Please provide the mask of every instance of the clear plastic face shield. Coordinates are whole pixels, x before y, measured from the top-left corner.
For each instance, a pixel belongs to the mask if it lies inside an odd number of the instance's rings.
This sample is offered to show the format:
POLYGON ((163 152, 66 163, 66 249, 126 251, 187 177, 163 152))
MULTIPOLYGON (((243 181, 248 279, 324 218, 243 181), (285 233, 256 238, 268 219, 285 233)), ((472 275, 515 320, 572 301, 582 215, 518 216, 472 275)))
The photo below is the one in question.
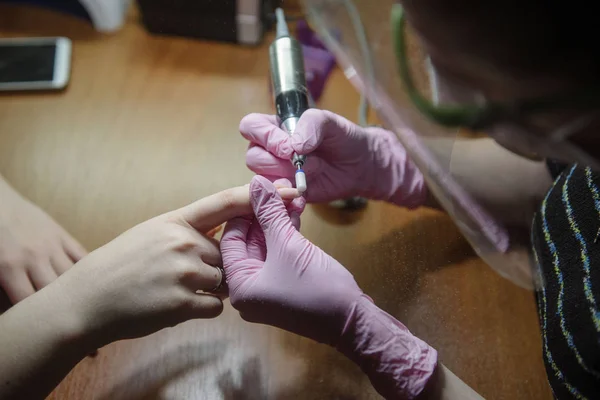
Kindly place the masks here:
POLYGON ((562 108, 566 105, 571 108, 588 107, 591 102, 597 102, 598 93, 575 93, 557 97, 515 102, 511 104, 498 104, 488 101, 475 90, 455 87, 438 74, 416 39, 411 33, 401 6, 393 0, 379 0, 375 2, 367 0, 304 0, 305 9, 311 25, 320 35, 333 53, 348 78, 367 98, 387 127, 395 132, 411 157, 425 176, 430 189, 480 256, 501 275, 522 287, 533 288, 541 284, 533 269, 529 241, 527 237, 513 235, 463 188, 455 180, 453 168, 457 155, 453 154, 455 141, 461 136, 461 126, 487 133, 503 146, 519 154, 532 157, 539 156, 561 160, 578 161, 594 168, 598 167, 597 161, 578 148, 565 141, 589 122, 584 118, 570 120, 549 132, 539 114, 562 108))

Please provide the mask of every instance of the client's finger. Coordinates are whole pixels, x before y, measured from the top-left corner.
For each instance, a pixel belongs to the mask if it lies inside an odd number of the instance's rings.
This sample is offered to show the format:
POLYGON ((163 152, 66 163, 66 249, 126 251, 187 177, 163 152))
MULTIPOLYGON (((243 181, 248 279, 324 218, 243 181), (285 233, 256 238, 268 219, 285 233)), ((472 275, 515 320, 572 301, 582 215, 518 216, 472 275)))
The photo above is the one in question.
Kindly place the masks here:
POLYGON ((69 268, 73 266, 73 262, 71 258, 62 250, 56 252, 56 254, 52 257, 51 262, 53 268, 57 275, 59 276, 68 270, 69 268))
POLYGON ((247 215, 252 213, 249 197, 249 186, 245 185, 228 189, 204 198, 197 201, 174 212, 180 214, 186 222, 200 232, 206 232, 216 226, 222 224, 235 217, 247 215))
POLYGON ((190 318, 214 318, 218 316, 222 313, 223 309, 223 304, 221 300, 217 297, 213 295, 207 294, 190 294, 195 297, 192 300, 192 306, 189 310, 191 313, 190 318))
MULTIPOLYGON (((179 214, 188 223, 194 228, 200 232, 206 232, 210 230, 214 227, 222 224, 236 217, 248 215, 252 215, 252 208, 250 204, 249 189, 249 185, 245 185, 225 190, 197 201, 191 204, 173 212, 179 214)), ((296 189, 286 188, 279 189, 282 198, 287 199, 291 199, 301 196, 296 189)))
POLYGON ((24 270, 19 270, 11 274, 0 275, 0 285, 4 290, 12 304, 15 304, 36 292, 26 273, 24 270))
POLYGON ((57 274, 52 267, 49 260, 42 263, 29 268, 28 273, 31 281, 36 289, 36 290, 40 290, 51 283, 57 278, 57 274))
POLYGON ((196 270, 190 270, 189 273, 182 274, 179 281, 193 292, 200 290, 203 291, 211 291, 219 287, 223 278, 220 269, 203 263, 198 263, 196 270))
POLYGON ((65 232, 62 242, 63 248, 67 254, 71 259, 75 263, 76 263, 83 258, 88 254, 87 250, 76 240, 67 233, 65 232))

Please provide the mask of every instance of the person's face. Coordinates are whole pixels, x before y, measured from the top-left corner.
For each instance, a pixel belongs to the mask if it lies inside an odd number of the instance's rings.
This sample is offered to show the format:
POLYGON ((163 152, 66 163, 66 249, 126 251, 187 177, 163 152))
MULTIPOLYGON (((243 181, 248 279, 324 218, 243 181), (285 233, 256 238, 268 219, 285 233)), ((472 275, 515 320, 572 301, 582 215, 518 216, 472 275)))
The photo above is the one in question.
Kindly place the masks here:
MULTIPOLYGON (((511 19, 511 24, 504 23, 507 17, 490 13, 483 4, 480 9, 461 10, 455 3, 436 0, 405 0, 403 4, 406 10, 409 23, 416 32, 435 69, 441 89, 450 101, 456 102, 467 101, 475 95, 481 96, 487 100, 505 103, 521 99, 536 98, 566 92, 572 89, 572 83, 553 74, 545 74, 542 67, 537 74, 535 64, 523 59, 526 51, 519 47, 519 36, 506 32, 506 27, 521 23, 527 23, 527 12, 520 21, 511 19)), ((564 155, 559 146, 544 144, 557 136, 558 130, 567 126, 574 131, 565 137, 563 144, 567 142, 577 147, 593 148, 600 141, 595 134, 597 121, 589 116, 564 112, 542 115, 528 121, 526 128, 514 124, 493 126, 484 131, 505 148, 528 158, 553 158, 568 162, 576 160, 564 155), (532 130, 536 135, 528 135, 532 130), (583 123, 573 123, 579 120, 583 123)), ((535 44, 537 37, 530 38, 530 42, 535 44)), ((600 152, 592 156, 600 159, 600 152)))

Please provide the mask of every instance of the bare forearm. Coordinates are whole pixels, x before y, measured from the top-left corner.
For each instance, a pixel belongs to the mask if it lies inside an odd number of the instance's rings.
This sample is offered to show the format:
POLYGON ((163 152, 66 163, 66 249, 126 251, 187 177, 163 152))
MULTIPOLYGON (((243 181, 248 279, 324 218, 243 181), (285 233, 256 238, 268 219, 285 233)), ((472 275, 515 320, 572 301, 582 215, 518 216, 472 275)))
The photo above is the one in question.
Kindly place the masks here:
POLYGON ((427 384, 426 388, 417 399, 420 400, 481 400, 483 398, 447 368, 443 364, 439 363, 434 373, 427 384))
POLYGON ((0 317, 0 399, 44 399, 53 389, 91 349, 86 343, 68 303, 59 298, 55 282, 47 287, 14 306, 0 317))

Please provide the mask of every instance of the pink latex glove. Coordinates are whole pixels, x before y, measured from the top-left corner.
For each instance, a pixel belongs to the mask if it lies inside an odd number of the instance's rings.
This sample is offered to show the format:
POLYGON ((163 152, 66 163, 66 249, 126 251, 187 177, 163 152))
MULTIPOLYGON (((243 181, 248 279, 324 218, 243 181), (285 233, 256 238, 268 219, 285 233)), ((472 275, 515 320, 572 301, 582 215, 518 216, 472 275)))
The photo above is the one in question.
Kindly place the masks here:
POLYGON ((307 175, 308 189, 305 195, 309 202, 326 202, 357 195, 373 199, 390 201, 409 208, 418 207, 424 203, 427 191, 423 175, 409 159, 405 150, 393 133, 377 127, 363 128, 331 112, 311 108, 303 114, 292 137, 278 127, 278 122, 275 116, 259 114, 251 114, 243 118, 240 124, 240 132, 250 143, 246 159, 247 166, 257 174, 278 178, 287 178, 293 182, 295 170, 290 160, 294 151, 302 155, 308 155, 304 169, 307 175))
POLYGON ((437 354, 435 350, 413 335, 399 322, 376 306, 361 290, 350 273, 339 263, 301 235, 298 231, 300 213, 303 207, 302 200, 298 199, 286 207, 272 183, 265 178, 258 176, 251 181, 250 194, 255 217, 237 218, 228 222, 221 243, 222 258, 232 304, 245 320, 275 326, 334 346, 358 364, 369 377, 377 391, 387 398, 413 399, 422 391, 436 366, 437 354))

